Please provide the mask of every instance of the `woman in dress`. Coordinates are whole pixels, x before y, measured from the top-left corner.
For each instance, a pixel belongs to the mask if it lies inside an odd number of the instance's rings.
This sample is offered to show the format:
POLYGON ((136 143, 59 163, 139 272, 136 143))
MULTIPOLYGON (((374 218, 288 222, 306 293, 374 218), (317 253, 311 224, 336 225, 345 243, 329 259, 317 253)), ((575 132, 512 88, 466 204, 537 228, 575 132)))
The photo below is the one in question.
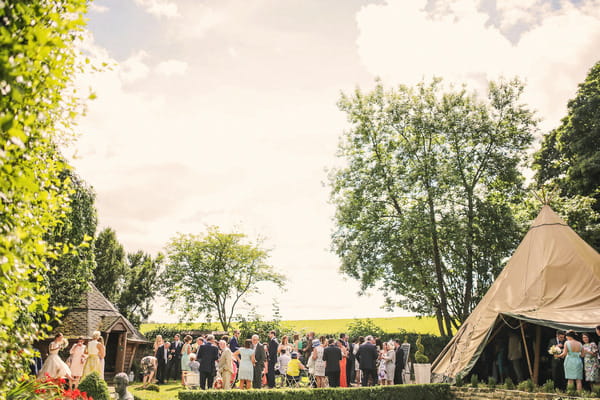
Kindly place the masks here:
POLYGON ((155 355, 157 351, 160 346, 164 345, 164 341, 162 335, 157 335, 153 346, 154 353, 155 355))
POLYGON ((360 336, 361 337, 356 338, 354 342, 353 348, 353 352, 355 360, 355 380, 356 386, 360 386, 362 377, 361 376, 360 364, 358 358, 357 360, 356 356, 360 347, 364 342, 364 337, 360 336))
POLYGON ((191 347, 192 338, 189 334, 184 337, 184 343, 181 350, 181 370, 182 374, 181 377, 182 381, 182 385, 185 386, 184 375, 191 370, 189 365, 190 361, 190 355, 192 351, 192 345, 191 347))
POLYGON ((140 363, 143 370, 143 383, 142 388, 147 388, 148 384, 153 383, 155 374, 157 370, 157 358, 151 355, 147 355, 141 359, 140 363))
POLYGON ((324 388, 325 386, 326 378, 325 371, 326 363, 323 359, 324 348, 319 339, 314 339, 312 343, 313 350, 312 353, 312 358, 314 361, 314 374, 316 383, 318 388, 324 388))
POLYGON ((382 362, 384 363, 385 375, 385 379, 383 383, 385 385, 393 385, 394 378, 395 372, 395 366, 396 354, 395 347, 392 343, 387 342, 383 343, 384 349, 382 356, 382 362))
POLYGON ((596 344, 591 339, 589 333, 583 333, 582 336, 583 344, 581 354, 583 358, 584 364, 585 380, 591 388, 594 383, 600 382, 600 366, 598 360, 598 348, 596 344))
POLYGON ((282 340, 278 348, 278 355, 280 355, 282 349, 285 349, 286 353, 286 354, 290 355, 293 351, 293 347, 289 342, 288 336, 286 335, 285 334, 282 338, 282 340))
POLYGON ((578 340, 576 333, 572 331, 568 331, 565 335, 567 340, 562 353, 557 357, 564 358, 564 365, 565 377, 568 381, 568 385, 573 385, 574 381, 576 381, 577 392, 582 390, 583 369, 583 363, 581 359, 582 344, 578 340))
POLYGON ((103 380, 104 378, 105 365, 106 347, 104 343, 104 339, 101 335, 98 339, 99 345, 99 351, 98 355, 100 360, 100 376, 103 380))
POLYGON ((58 353, 62 349, 66 348, 68 342, 61 333, 57 333, 54 339, 49 346, 49 355, 47 358, 38 374, 38 378, 44 378, 47 374, 51 379, 66 378, 72 381, 72 375, 69 367, 60 357, 58 353))
POLYGON ((298 335, 297 333, 293 335, 293 351, 291 352, 300 352, 302 349, 302 345, 301 343, 299 333, 298 335))
POLYGON ((255 361, 254 352, 252 348, 252 341, 248 338, 244 343, 244 348, 241 347, 233 353, 234 358, 238 361, 239 365, 238 372, 238 379, 240 382, 240 389, 251 389, 252 385, 254 370, 255 361))
POLYGON ((97 372, 101 376, 103 375, 103 371, 102 364, 100 358, 100 354, 104 347, 98 340, 101 336, 100 331, 95 331, 92 335, 92 340, 89 341, 86 348, 87 359, 83 369, 82 378, 93 372, 97 372))
POLYGON ((70 382, 71 389, 76 389, 78 385, 83 372, 83 368, 85 363, 85 350, 84 339, 83 337, 79 337, 76 343, 71 347, 70 352, 70 362, 69 366, 71 371, 72 379, 70 382))
POLYGON ((340 339, 338 339, 336 343, 337 345, 340 349, 342 354, 342 358, 339 363, 340 363, 340 387, 348 387, 347 382, 346 366, 347 364, 348 350, 346 347, 344 342, 340 339))

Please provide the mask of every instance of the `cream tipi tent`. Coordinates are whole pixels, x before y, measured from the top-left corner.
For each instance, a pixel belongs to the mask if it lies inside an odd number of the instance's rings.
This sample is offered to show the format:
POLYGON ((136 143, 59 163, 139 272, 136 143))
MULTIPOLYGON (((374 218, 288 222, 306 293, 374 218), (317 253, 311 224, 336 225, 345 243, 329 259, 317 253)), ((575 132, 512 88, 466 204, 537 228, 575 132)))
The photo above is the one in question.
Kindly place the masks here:
POLYGON ((503 319, 512 318, 537 325, 563 329, 570 328, 581 331, 590 331, 600 323, 600 255, 573 231, 549 206, 545 205, 511 258, 486 294, 449 343, 433 363, 432 370, 434 381, 453 381, 458 374, 464 375, 472 369, 493 334, 494 327, 503 319))

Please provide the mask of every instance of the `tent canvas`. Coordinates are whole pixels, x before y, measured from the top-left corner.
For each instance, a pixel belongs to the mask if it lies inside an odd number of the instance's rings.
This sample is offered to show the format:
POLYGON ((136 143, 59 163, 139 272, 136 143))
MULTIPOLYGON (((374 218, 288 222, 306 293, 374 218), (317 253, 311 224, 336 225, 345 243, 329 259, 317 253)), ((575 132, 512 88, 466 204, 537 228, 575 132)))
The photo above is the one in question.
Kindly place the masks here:
POLYGON ((558 328, 572 328, 580 330, 592 330, 600 321, 600 254, 579 237, 549 206, 545 204, 526 235, 505 267, 477 306, 431 366, 435 381, 451 381, 459 374, 464 375, 469 372, 479 357, 488 340, 498 319, 507 316, 541 325, 558 328))

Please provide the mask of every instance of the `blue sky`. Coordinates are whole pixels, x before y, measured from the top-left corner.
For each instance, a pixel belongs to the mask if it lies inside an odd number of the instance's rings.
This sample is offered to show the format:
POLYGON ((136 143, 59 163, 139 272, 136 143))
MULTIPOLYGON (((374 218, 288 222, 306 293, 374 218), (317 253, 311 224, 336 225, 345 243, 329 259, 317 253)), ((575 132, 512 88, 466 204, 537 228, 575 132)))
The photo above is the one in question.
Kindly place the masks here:
MULTIPOLYGON (((339 261, 329 250, 334 208, 328 203, 327 170, 339 164, 335 156, 338 139, 346 126, 345 118, 335 107, 341 91, 370 87, 378 76, 387 84, 412 84, 435 75, 484 93, 489 79, 518 76, 528 84, 523 100, 539 113, 541 134, 556 125, 565 112, 565 104, 598 57, 600 45, 600 1, 480 0, 388 1, 349 0, 96 0, 89 11, 89 31, 81 49, 96 63, 108 62, 112 67, 101 72, 86 71, 77 77, 77 85, 98 95, 78 125, 83 136, 70 150, 79 173, 95 188, 101 227, 112 226, 129 252, 140 249, 154 253, 161 250, 168 239, 178 232, 201 233, 210 225, 239 230, 253 237, 264 237, 275 267, 290 278, 284 294, 265 286, 263 295, 252 300, 263 315, 270 316, 272 299, 277 299, 285 319, 384 316, 404 315, 402 309, 389 314, 380 309, 382 296, 356 297, 357 283, 342 279, 338 273, 339 261)), ((173 320, 174 316, 158 306, 152 320, 173 320)))

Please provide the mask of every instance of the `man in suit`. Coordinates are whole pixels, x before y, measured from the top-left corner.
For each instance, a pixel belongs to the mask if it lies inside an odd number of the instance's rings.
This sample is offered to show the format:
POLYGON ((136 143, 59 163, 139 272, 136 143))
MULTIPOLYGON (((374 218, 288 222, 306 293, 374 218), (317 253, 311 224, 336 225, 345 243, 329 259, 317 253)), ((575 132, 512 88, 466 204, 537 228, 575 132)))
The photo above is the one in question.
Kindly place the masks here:
POLYGON ((234 353, 240 348, 239 341, 240 334, 240 330, 236 329, 235 329, 231 338, 229 342, 229 347, 232 353, 234 353))
POLYGON ((159 385, 167 382, 169 377, 167 368, 171 356, 170 353, 170 342, 166 342, 158 348, 155 355, 157 359, 157 379, 159 385))
POLYGON ((233 362, 232 353, 225 340, 219 340, 219 347, 221 350, 221 354, 219 358, 217 368, 222 378, 223 382, 223 389, 227 390, 232 388, 232 384, 231 379, 233 372, 233 362))
MULTIPOLYGON (((551 365, 552 379, 556 387, 564 390, 566 387, 566 383, 564 375, 564 364, 563 366, 564 358, 559 358, 554 355, 551 361, 551 365)), ((552 346, 556 346, 562 351, 565 341, 565 332, 560 330, 556 330, 556 336, 549 341, 548 346, 547 345, 549 351, 552 346)))
POLYGON ((207 383, 208 385, 208 389, 212 389, 214 381, 214 377, 216 374, 215 363, 219 357, 219 352, 217 347, 214 343, 215 339, 213 335, 208 335, 207 338, 206 343, 200 347, 199 353, 200 357, 200 386, 203 390, 207 389, 207 383))
POLYGON ((395 350, 396 348, 395 361, 394 384, 403 384, 403 371, 405 366, 404 353, 403 349, 401 347, 401 343, 399 339, 395 339, 394 342, 395 350))
POLYGON ((263 346, 259 340, 259 336, 255 334, 252 337, 252 343, 254 350, 255 361, 252 388, 260 389, 262 386, 262 372, 264 368, 264 363, 268 359, 263 346))
POLYGON ((342 354, 341 350, 335 343, 334 339, 330 338, 328 341, 328 347, 325 348, 323 352, 323 359, 326 363, 325 370, 325 375, 327 376, 330 387, 340 387, 340 362, 342 358, 342 354))
POLYGON ((311 357, 313 349, 312 344, 313 341, 315 337, 315 333, 313 332, 308 332, 306 341, 307 343, 305 347, 304 348, 304 363, 307 364, 309 359, 309 357, 311 357))
POLYGON ((278 353, 279 343, 276 337, 276 333, 273 329, 269 332, 268 353, 268 359, 267 380, 267 384, 269 388, 275 388, 275 366, 277 361, 277 357, 278 353))
POLYGON ((172 377, 173 375, 175 380, 180 379, 181 375, 181 355, 182 357, 181 351, 184 343, 180 339, 180 334, 175 334, 173 342, 171 344, 171 356, 172 354, 171 362, 171 366, 170 371, 172 377))
POLYGON ((376 346, 372 342, 374 338, 370 335, 365 338, 365 342, 360 346, 356 356, 356 358, 359 362, 362 375, 361 385, 364 387, 369 386, 369 381, 372 385, 376 384, 378 380, 377 376, 376 363, 378 356, 378 352, 376 346), (373 378, 371 382, 369 380, 369 378, 373 378))
POLYGON ((345 333, 340 334, 340 339, 344 344, 347 350, 346 374, 346 381, 347 387, 351 387, 351 383, 354 379, 355 367, 355 359, 352 347, 348 337, 345 333))

